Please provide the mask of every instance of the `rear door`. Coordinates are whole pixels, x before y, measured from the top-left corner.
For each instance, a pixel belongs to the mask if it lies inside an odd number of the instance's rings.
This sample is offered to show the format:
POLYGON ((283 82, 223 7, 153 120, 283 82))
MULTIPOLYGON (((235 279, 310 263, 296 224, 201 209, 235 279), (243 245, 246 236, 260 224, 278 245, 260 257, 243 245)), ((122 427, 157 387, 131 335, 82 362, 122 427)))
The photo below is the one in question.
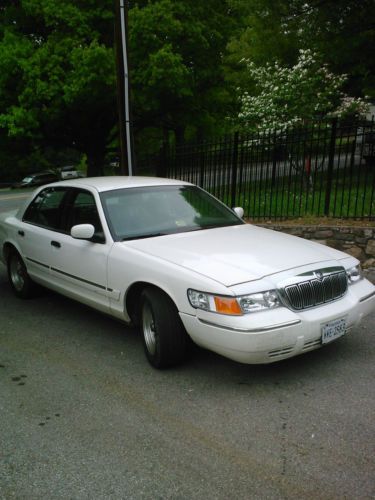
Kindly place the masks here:
POLYGON ((67 195, 69 189, 61 187, 51 187, 43 190, 37 195, 26 210, 16 236, 17 236, 20 249, 30 275, 40 281, 49 282, 52 251, 51 243, 57 234, 61 231, 63 210, 67 195))

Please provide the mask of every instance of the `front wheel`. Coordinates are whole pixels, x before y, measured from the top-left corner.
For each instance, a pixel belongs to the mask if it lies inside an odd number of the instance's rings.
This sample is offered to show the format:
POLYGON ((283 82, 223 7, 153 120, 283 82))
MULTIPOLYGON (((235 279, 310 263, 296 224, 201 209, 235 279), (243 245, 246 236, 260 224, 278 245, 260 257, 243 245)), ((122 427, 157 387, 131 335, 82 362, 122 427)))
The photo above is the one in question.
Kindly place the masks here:
POLYGON ((167 295, 157 289, 147 288, 142 292, 141 301, 141 320, 142 338, 146 356, 152 366, 159 369, 166 368, 183 362, 187 355, 189 350, 190 340, 184 328, 175 305, 167 295))
POLYGON ((10 254, 8 258, 7 265, 8 275, 9 281, 14 292, 17 297, 21 298, 26 299, 30 298, 35 295, 36 290, 36 286, 29 276, 25 265, 21 257, 17 251, 13 250, 10 254))

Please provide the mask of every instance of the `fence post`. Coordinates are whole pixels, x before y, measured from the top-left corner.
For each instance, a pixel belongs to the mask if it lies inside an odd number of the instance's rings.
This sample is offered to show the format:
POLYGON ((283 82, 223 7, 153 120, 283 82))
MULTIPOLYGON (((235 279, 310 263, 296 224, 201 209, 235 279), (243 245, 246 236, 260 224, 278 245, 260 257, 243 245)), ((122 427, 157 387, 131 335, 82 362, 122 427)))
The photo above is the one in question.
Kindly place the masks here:
POLYGON ((234 135, 233 149, 232 158, 232 167, 231 190, 231 206, 232 208, 236 206, 236 201, 237 181, 238 159, 239 137, 239 133, 237 130, 234 135))
POLYGON ((331 194, 332 189, 333 173, 334 161, 335 151, 335 147, 337 128, 337 117, 332 122, 331 135, 329 149, 329 153, 327 175, 327 182, 325 200, 324 215, 329 217, 329 213, 331 194))
POLYGON ((205 171, 205 153, 204 148, 203 146, 199 152, 199 186, 202 188, 204 188, 205 184, 204 185, 205 171))
POLYGON ((157 177, 166 177, 167 173, 167 145, 164 141, 163 144, 158 156, 157 163, 157 177))

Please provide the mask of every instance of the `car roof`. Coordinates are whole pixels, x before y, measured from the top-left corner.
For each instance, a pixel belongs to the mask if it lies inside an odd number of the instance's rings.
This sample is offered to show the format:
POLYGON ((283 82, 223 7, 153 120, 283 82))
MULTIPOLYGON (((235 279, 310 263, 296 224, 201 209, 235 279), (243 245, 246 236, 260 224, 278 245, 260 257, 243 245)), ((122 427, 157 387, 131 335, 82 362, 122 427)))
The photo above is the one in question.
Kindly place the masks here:
POLYGON ((48 175, 50 176, 51 175, 57 175, 53 173, 55 172, 48 171, 46 172, 40 172, 27 174, 26 177, 45 176, 48 175))
POLYGON ((90 177, 71 180, 66 180, 52 184, 56 186, 57 185, 85 188, 92 188, 100 192, 109 191, 119 189, 141 187, 166 186, 181 185, 190 185, 192 184, 184 181, 169 179, 153 177, 131 176, 133 177, 123 176, 108 176, 106 177, 90 177))

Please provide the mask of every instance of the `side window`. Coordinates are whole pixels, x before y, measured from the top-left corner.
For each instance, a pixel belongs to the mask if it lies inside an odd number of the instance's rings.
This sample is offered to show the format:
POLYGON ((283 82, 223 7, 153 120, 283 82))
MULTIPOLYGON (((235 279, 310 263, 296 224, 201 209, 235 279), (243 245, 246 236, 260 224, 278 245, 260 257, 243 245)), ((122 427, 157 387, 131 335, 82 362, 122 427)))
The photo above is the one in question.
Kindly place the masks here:
POLYGON ((23 217, 23 221, 42 226, 54 230, 59 230, 61 226, 62 207, 65 195, 67 190, 64 188, 47 188, 40 192, 27 209, 23 217))
POLYGON ((71 205, 71 209, 69 221, 69 231, 74 226, 80 224, 92 224, 95 229, 94 239, 98 242, 104 241, 104 234, 94 198, 92 194, 86 191, 78 191, 71 205))

